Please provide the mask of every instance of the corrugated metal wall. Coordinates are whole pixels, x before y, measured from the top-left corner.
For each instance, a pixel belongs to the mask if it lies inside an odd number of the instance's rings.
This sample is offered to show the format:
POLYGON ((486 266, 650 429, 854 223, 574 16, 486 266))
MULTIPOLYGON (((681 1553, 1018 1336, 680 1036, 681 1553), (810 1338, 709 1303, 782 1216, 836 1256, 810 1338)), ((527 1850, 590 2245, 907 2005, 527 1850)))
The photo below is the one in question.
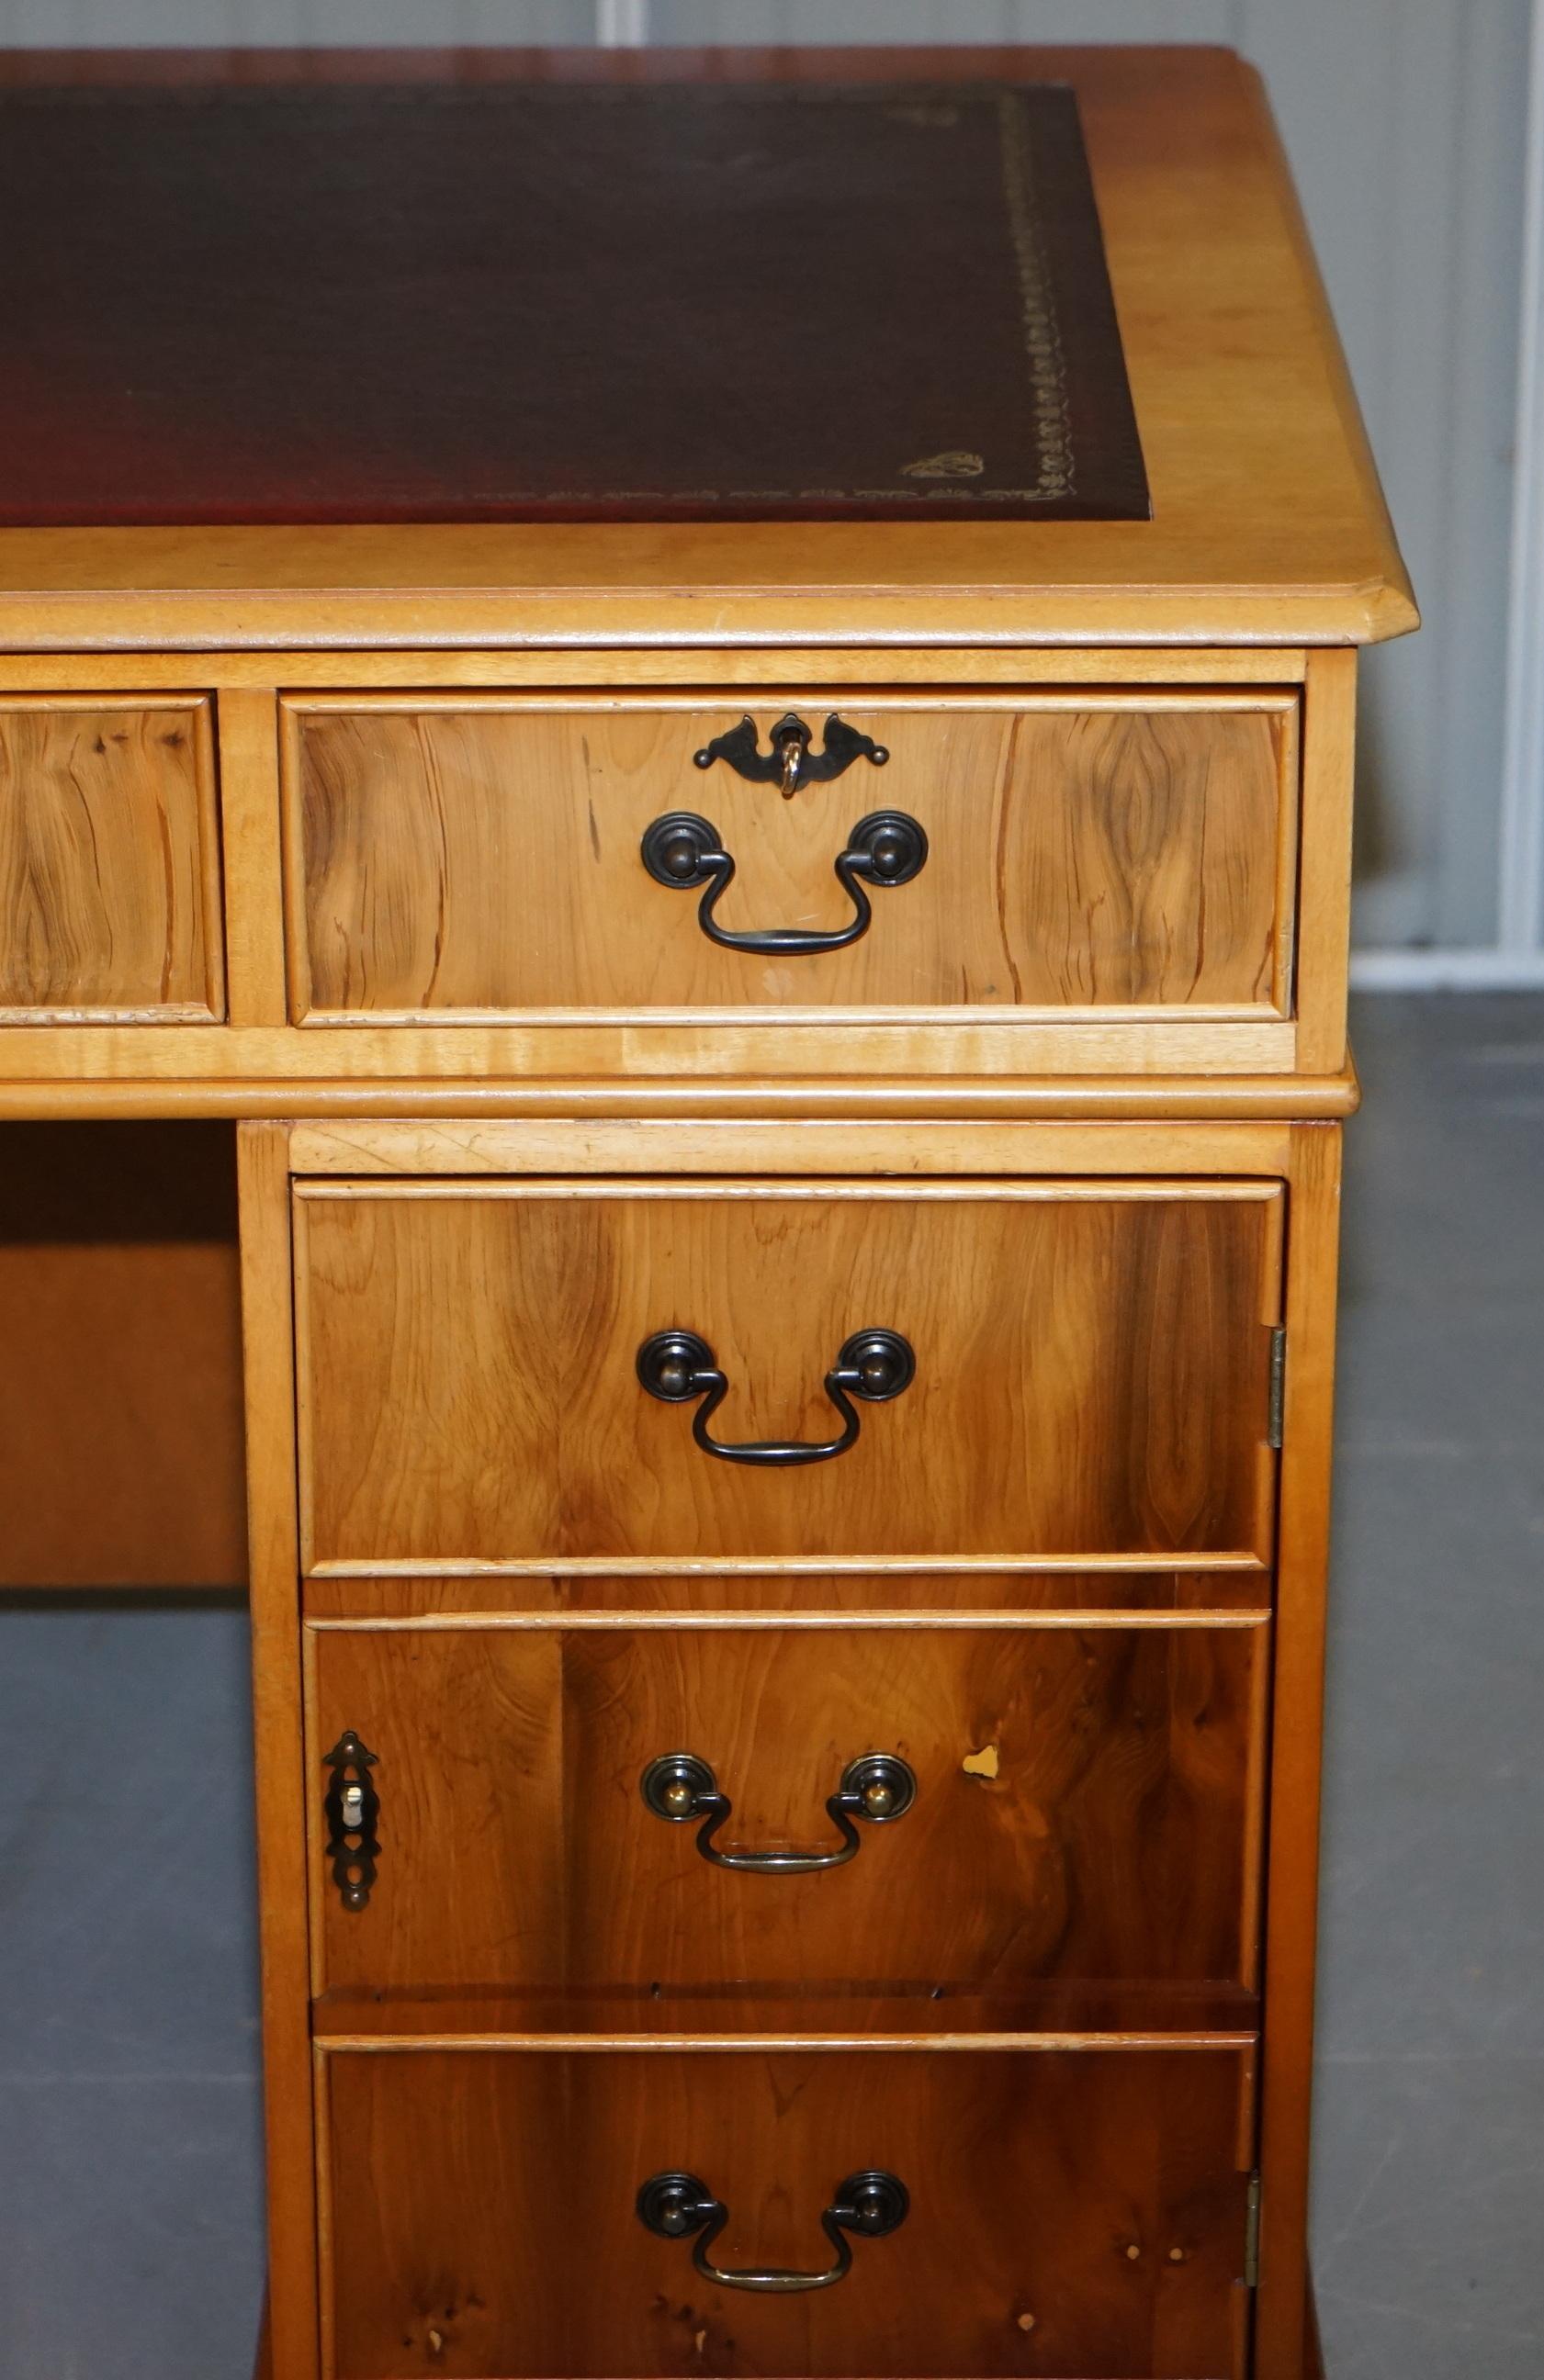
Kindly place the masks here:
POLYGON ((1374 655, 1367 677, 1358 932, 1361 945, 1489 945, 1496 937, 1511 497, 1529 0, 446 0, 428 8, 419 0, 0 0, 0 42, 36 44, 582 42, 642 27, 653 42, 1222 41, 1237 44, 1263 68, 1272 91, 1429 625, 1419 641, 1374 655))

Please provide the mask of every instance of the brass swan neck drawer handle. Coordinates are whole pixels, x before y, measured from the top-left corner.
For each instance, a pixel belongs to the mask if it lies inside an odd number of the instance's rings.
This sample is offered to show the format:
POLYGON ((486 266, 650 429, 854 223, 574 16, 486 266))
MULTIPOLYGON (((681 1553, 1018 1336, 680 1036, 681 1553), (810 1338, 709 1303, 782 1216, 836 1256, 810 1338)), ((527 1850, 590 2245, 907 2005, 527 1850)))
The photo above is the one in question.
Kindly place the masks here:
POLYGON ((648 1394, 663 1402, 678 1403, 702 1400, 693 1418, 693 1436, 700 1450, 719 1459, 748 1464, 787 1467, 826 1461, 846 1452, 858 1439, 860 1418, 851 1401, 854 1396, 866 1402, 888 1402, 903 1394, 915 1378, 915 1354, 906 1339, 886 1329, 857 1332, 845 1342, 824 1382, 826 1393, 845 1421, 840 1435, 824 1442, 787 1441, 725 1442, 712 1438, 708 1426, 729 1390, 727 1376, 716 1367, 712 1350, 699 1335, 686 1330, 655 1332, 640 1345, 637 1358, 637 1377, 648 1394))
POLYGON ((708 2252, 729 2219, 729 2209, 694 2174, 674 2171, 657 2173, 642 2184, 636 2202, 639 2219, 654 2235, 667 2239, 694 2238, 693 2265, 699 2277, 713 2286, 745 2290, 788 2294, 829 2288, 845 2277, 854 2261, 848 2234, 878 2239, 895 2231, 909 2213, 909 2192, 896 2175, 869 2168, 846 2177, 820 2219, 835 2252, 835 2261, 822 2271, 808 2272, 773 2267, 726 2269, 711 2263, 708 2252))
POLYGON ((928 856, 928 839, 918 821, 904 812, 884 809, 859 820, 833 863, 835 875, 853 904, 854 915, 845 926, 828 930, 780 928, 733 933, 718 924, 714 911, 736 874, 736 859, 723 846, 718 829, 699 814, 676 810, 655 819, 645 832, 639 850, 646 868, 653 880, 675 891, 703 889, 698 914, 701 932, 723 948, 758 955, 817 955, 847 948, 868 931, 873 915, 866 886, 883 891, 908 883, 920 873, 928 856))
POLYGON ((643 1772, 639 1788, 646 1805, 656 1816, 674 1824, 699 1824, 696 1848, 709 1863, 725 1869, 766 1875, 809 1874, 841 1866, 854 1858, 861 1846, 854 1818, 872 1824, 889 1823, 905 1815, 916 1799, 917 1779, 908 1764, 898 1757, 875 1752, 848 1764, 837 1791, 827 1799, 826 1809, 843 1840, 838 1849, 821 1853, 721 1852, 713 1840, 732 1813, 733 1803, 719 1789, 712 1767, 697 1755, 680 1753, 654 1758, 643 1772))

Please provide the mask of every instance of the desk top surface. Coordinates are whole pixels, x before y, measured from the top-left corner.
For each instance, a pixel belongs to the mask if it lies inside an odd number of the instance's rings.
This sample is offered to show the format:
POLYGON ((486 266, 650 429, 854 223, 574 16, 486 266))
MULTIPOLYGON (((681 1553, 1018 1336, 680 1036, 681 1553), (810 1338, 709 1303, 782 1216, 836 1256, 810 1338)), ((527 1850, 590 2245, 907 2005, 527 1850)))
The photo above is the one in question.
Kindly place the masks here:
POLYGON ((1258 80, 1232 53, 1197 48, 885 52, 12 54, 0 59, 7 317, 35 329, 0 372, 0 638, 13 647, 808 640, 1359 641, 1402 632, 1416 616, 1258 80), (553 225, 534 263, 500 203, 505 188, 553 225), (604 393, 566 439, 556 380, 604 393), (660 404, 617 407, 617 391, 646 382, 656 320, 660 404), (505 278, 520 292, 505 321, 488 301, 505 278), (760 244, 735 282, 736 235, 760 244), (460 244, 469 189, 482 229, 460 244))
POLYGON ((0 88, 0 217, 28 228, 0 246, 0 316, 26 326, 26 370, 0 377, 0 526, 635 520, 1146 518, 1149 501, 1074 93, 1064 84, 506 81, 0 88))

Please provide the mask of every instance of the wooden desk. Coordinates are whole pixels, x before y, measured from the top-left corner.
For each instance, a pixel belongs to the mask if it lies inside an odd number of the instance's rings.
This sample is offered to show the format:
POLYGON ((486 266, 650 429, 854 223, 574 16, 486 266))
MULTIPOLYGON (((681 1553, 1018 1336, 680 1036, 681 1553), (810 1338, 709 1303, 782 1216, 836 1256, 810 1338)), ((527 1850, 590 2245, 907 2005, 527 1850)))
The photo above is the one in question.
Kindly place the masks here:
MULTIPOLYGON (((11 1137, 1 1269, 15 1321, 1 1431, 7 1579, 233 1576, 244 1437, 259 1755, 274 2369, 281 2380, 699 2373, 1299 2378, 1312 2365, 1304 2253, 1340 1122, 1355 1108, 1345 1003, 1356 650, 1416 619, 1259 86, 1227 52, 1103 51, 8 58, 0 87, 49 172, 124 137, 138 103, 193 108, 385 92, 401 129, 456 94, 733 83, 781 97, 890 83, 888 122, 949 131, 1025 83, 1070 82, 1080 111, 1152 509, 1090 518, 832 495, 827 517, 492 518, 452 480, 441 519, 306 521, 231 432, 225 518, 218 410, 114 477, 55 288, 43 294, 35 468, 0 474, 0 1111, 11 1137), (237 1386, 232 1130, 239 1143, 245 1386, 237 1386), (188 517, 165 513, 166 451, 188 475, 188 517)), ((273 312, 145 264, 148 356, 279 352, 273 312)), ((130 214, 181 173, 170 229, 230 225, 157 119, 130 214)), ((94 356, 105 413, 155 383, 94 356)), ((817 402, 820 358, 799 324, 797 389, 817 402)), ((983 460, 951 449, 918 460, 947 480, 983 460)), ((367 285, 341 313, 381 335, 367 285)))

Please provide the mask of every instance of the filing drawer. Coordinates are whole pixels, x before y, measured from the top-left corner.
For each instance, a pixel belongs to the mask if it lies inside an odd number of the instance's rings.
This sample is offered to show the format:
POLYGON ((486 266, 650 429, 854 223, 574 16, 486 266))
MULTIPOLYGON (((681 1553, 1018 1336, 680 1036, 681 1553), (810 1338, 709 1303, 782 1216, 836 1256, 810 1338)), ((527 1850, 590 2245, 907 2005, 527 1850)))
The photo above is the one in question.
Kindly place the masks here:
POLYGON ((770 1558, 796 1564, 1074 1557, 1270 1559, 1275 1465, 1268 1441, 1271 1328, 1279 1320, 1283 1196, 1279 1183, 755 1184, 447 1182, 300 1182, 294 1203, 302 1533, 307 1568, 627 1565, 770 1558), (812 1462, 720 1460, 704 1443, 739 1452, 845 1448, 812 1462))
POLYGON ((0 698, 0 1024, 211 1022, 225 1014, 219 856, 211 703, 203 696, 123 697, 100 694, 0 698))
POLYGON ((1256 1900, 1269 1623, 1261 1613, 1241 1612, 942 1625, 547 1627, 461 1616, 399 1625, 325 1624, 309 1633, 315 1989, 611 1990, 730 1985, 757 1989, 963 1986, 1013 1993, 1038 1981, 1256 1984, 1256 1900), (363 1906, 345 1902, 359 1837, 330 1828, 322 1791, 351 1732, 368 1752, 379 1851, 363 1906), (794 1855, 844 1863, 794 1873, 713 1864, 794 1855))
POLYGON ((1142 690, 1016 697, 854 698, 804 692, 754 698, 751 746, 768 766, 781 713, 809 728, 816 769, 829 715, 885 754, 882 766, 861 752, 833 778, 798 782, 790 799, 710 751, 744 714, 744 698, 290 697, 285 710, 291 1010, 296 1017, 451 1022, 567 1009, 603 1013, 890 1009, 953 1014, 974 1009, 1270 1018, 1289 1012, 1297 794, 1297 696, 1286 691, 1170 694, 1142 690), (727 937, 783 935, 779 947, 723 948, 704 931, 699 906, 718 878, 710 865, 657 881, 643 857, 650 826, 678 813, 705 822, 703 843, 735 863, 711 912, 727 937), (857 829, 880 813, 895 813, 922 831, 853 891, 834 867, 839 855, 867 847, 857 829), (788 936, 841 936, 865 900, 872 925, 844 947, 792 952, 788 936))
POLYGON ((1222 2046, 864 2050, 454 2048, 395 2043, 322 2052, 323 2313, 332 2380, 518 2380, 518 2375, 1054 2375, 1054 2380, 1243 2380, 1250 2051, 1222 2046), (657 2237, 638 2213, 639 2189, 661 2174, 691 2176, 729 2213, 705 2252, 715 2268, 832 2269, 837 2245, 820 2219, 847 2178, 876 2170, 898 2179, 910 2196, 904 2221, 886 2237, 845 2233, 852 2263, 844 2279, 816 2291, 766 2294, 716 2285, 693 2269, 698 2237, 657 2237))

